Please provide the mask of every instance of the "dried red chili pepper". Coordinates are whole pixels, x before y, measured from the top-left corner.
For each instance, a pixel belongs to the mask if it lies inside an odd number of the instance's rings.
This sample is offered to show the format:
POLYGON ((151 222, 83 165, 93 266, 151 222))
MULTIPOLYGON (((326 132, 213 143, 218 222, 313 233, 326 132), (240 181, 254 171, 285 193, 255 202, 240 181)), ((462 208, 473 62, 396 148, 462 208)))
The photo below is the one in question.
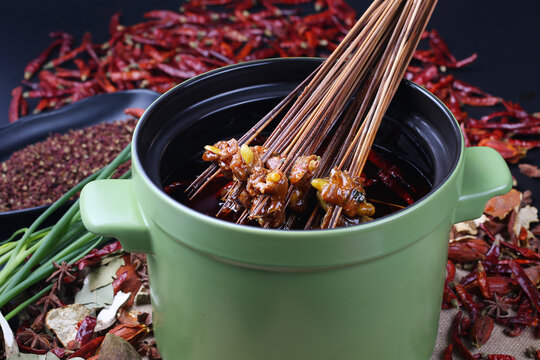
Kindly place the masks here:
POLYGON ((445 349, 443 355, 443 360, 453 360, 453 345, 451 342, 445 349))
POLYGON ((501 277, 495 276, 497 277, 489 277, 487 278, 490 290, 494 293, 501 295, 507 294, 514 290, 517 287, 517 283, 513 280, 509 278, 505 277, 501 277))
POLYGON ((378 178, 389 188, 402 198, 410 206, 414 201, 411 195, 407 191, 404 186, 397 181, 389 172, 384 169, 380 169, 377 173, 378 178))
POLYGON ((19 86, 15 88, 11 91, 12 99, 9 106, 9 111, 8 118, 10 123, 16 121, 19 117, 19 110, 22 97, 22 86, 19 86))
POLYGON ((148 327, 140 324, 138 325, 119 324, 109 331, 110 334, 115 335, 121 337, 129 342, 133 345, 137 343, 138 340, 145 336, 148 332, 148 327))
POLYGON ((527 298, 523 298, 519 306, 516 316, 512 317, 501 317, 496 319, 497 322, 508 326, 504 331, 508 336, 515 337, 520 335, 529 327, 534 326, 538 326, 538 318, 533 316, 533 311, 531 307, 531 301, 527 298))
POLYGON ((445 41, 441 38, 439 34, 436 30, 431 30, 428 35, 429 42, 431 46, 436 61, 441 64, 454 64, 458 61, 449 50, 448 46, 445 41))
POLYGON ((48 98, 63 97, 61 96, 72 94, 75 90, 71 88, 72 89, 65 89, 45 90, 46 89, 39 90, 35 90, 26 92, 22 95, 26 98, 48 98))
POLYGON ((449 249, 448 256, 452 261, 460 263, 465 263, 477 261, 485 259, 486 254, 489 249, 489 245, 482 239, 479 238, 475 239, 471 239, 463 241, 454 241, 449 244, 449 249))
POLYGON ((109 24, 109 32, 111 36, 112 36, 116 35, 119 30, 120 20, 121 12, 114 13, 111 17, 109 24))
POLYGON ((77 59, 79 58, 75 59, 74 58, 74 62, 77 67, 79 71, 79 76, 81 80, 82 81, 86 81, 90 75, 90 67, 81 59, 77 59))
POLYGON ((452 283, 454 281, 456 269, 454 263, 448 259, 446 269, 446 275, 443 294, 443 307, 446 308, 455 307, 459 306, 459 302, 455 294, 448 284, 452 283))
POLYGON ((121 274, 116 277, 112 284, 114 293, 116 294, 120 289, 120 288, 125 281, 126 281, 128 277, 128 273, 126 272, 122 272, 121 274))
POLYGON ((484 92, 484 91, 477 87, 471 85, 463 81, 458 79, 454 79, 452 84, 453 88, 462 92, 468 95, 472 95, 472 94, 476 95, 485 96, 490 96, 490 95, 484 92))
POLYGON ((85 32, 83 36, 82 42, 81 46, 85 48, 84 49, 90 56, 95 62, 98 66, 101 62, 100 58, 97 55, 94 49, 92 40, 92 36, 90 32, 85 32))
POLYGON ((456 270, 455 264, 450 260, 447 260, 446 272, 446 276, 445 283, 447 284, 454 281, 456 270))
POLYGON ((496 238, 492 243, 490 250, 486 253, 485 259, 483 263, 486 266, 487 270, 490 270, 492 266, 493 266, 498 263, 501 252, 500 247, 500 241, 496 238))
POLYGON ((75 340, 79 343, 80 346, 84 346, 86 344, 91 341, 94 334, 94 329, 97 323, 97 319, 91 316, 87 316, 79 323, 78 327, 75 340))
MULTIPOLYGON (((78 82, 68 80, 60 77, 47 70, 41 70, 38 76, 41 82, 50 85, 50 88, 46 87, 43 87, 42 90, 49 90, 53 89, 58 90, 62 90, 62 87, 69 89, 79 84, 78 82)), ((38 92, 39 90, 33 90, 38 92)))
MULTIPOLYGON (((507 277, 497 276, 488 276, 487 281, 491 292, 496 294, 503 295, 507 294, 512 291, 516 289, 517 283, 513 280, 507 277)), ((480 288, 476 274, 473 272, 461 278, 461 285, 463 285, 467 291, 472 291, 476 288, 480 288)))
POLYGON ((518 263, 514 261, 510 261, 509 266, 515 279, 521 288, 528 297, 537 311, 540 312, 540 291, 536 287, 531 281, 523 269, 518 263))
POLYGON ((487 359, 490 360, 514 360, 517 359, 513 356, 501 354, 491 354, 487 356, 487 359))
POLYGON ((22 98, 21 100, 20 109, 20 117, 23 117, 27 115, 28 113, 28 101, 27 103, 26 99, 22 98))
POLYGON ((103 247, 99 249, 95 249, 91 250, 88 254, 79 260, 75 264, 79 270, 83 270, 87 266, 91 266, 96 264, 102 260, 100 259, 104 256, 120 250, 122 249, 121 245, 119 241, 116 241, 103 247))
POLYGON ((472 325, 469 335, 472 343, 475 347, 479 348, 485 344, 489 339, 491 335, 492 331, 494 327, 494 323, 493 319, 489 316, 483 315, 478 318, 472 325))
POLYGON ((44 68, 49 69, 57 66, 76 57, 78 55, 85 50, 85 49, 84 45, 81 45, 65 54, 60 56, 57 58, 50 61, 44 65, 44 68))
POLYGON ((489 299, 492 297, 492 293, 489 284, 486 272, 481 262, 478 262, 477 267, 475 271, 477 278, 477 279, 482 295, 485 299, 489 299))
POLYGON ((473 62, 477 59, 477 55, 478 54, 474 53, 468 57, 458 61, 452 66, 449 67, 459 68, 463 67, 473 62))
POLYGON ((46 98, 42 98, 38 103, 33 111, 34 114, 37 114, 47 108, 49 101, 50 100, 46 98))
POLYGON ((453 343, 459 353, 467 360, 474 360, 475 358, 468 349, 462 341, 459 334, 460 330, 459 328, 461 323, 462 315, 461 311, 456 314, 456 315, 453 321, 452 326, 451 332, 452 338, 453 343))
POLYGON ((177 78, 182 79, 187 79, 196 75, 198 74, 194 71, 184 70, 179 69, 167 64, 162 63, 158 63, 156 66, 165 73, 177 78))
MULTIPOLYGON (((478 97, 458 95, 458 100, 463 104, 469 105, 472 106, 479 106, 484 107, 489 106, 493 106, 501 102, 502 99, 497 97, 490 96, 478 97)), ((469 126, 472 122, 468 122, 469 126)))
POLYGON ((399 167, 389 162, 384 159, 374 151, 370 151, 368 155, 368 160, 380 169, 384 169, 388 173, 398 180, 408 188, 415 194, 416 191, 412 185, 406 182, 403 173, 399 167))
POLYGON ((479 315, 481 310, 481 304, 476 302, 473 298, 472 295, 467 292, 463 285, 459 284, 454 284, 454 288, 456 292, 462 303, 468 311, 471 317, 473 322, 475 322, 479 315))
POLYGON ((52 38, 60 38, 61 42, 59 52, 60 57, 70 51, 74 40, 73 36, 65 32, 61 31, 50 32, 49 35, 52 38))
POLYGON ((517 245, 504 241, 500 241, 501 245, 505 246, 506 247, 515 251, 526 259, 534 260, 536 261, 540 261, 540 254, 528 248, 521 247, 517 245))
POLYGON ((125 114, 133 116, 137 118, 138 118, 142 117, 143 113, 144 113, 145 109, 139 108, 126 108, 124 111, 125 114))
POLYGON ((133 81, 142 80, 147 78, 151 75, 146 71, 136 70, 130 70, 132 71, 124 72, 112 72, 108 74, 109 78, 113 81, 133 81))
MULTIPOLYGON (((61 68, 58 67, 54 69, 57 76, 63 78, 80 78, 82 73, 78 70, 61 68)), ((77 59, 75 60, 79 60, 81 59, 77 59)))
POLYGON ((80 357, 84 359, 87 359, 92 356, 97 352, 103 341, 105 337, 106 336, 100 336, 90 341, 77 350, 72 354, 68 357, 68 359, 76 357, 80 357))
POLYGON ((97 71, 96 75, 96 78, 99 85, 105 92, 109 93, 116 92, 117 88, 108 80, 102 68, 101 68, 97 71))
POLYGON ((496 140, 488 138, 484 138, 479 141, 478 146, 487 146, 492 148, 496 150, 500 153, 503 158, 510 162, 515 163, 520 159, 525 156, 525 152, 511 144, 507 141, 501 140, 496 140))
POLYGON ((44 51, 33 60, 26 65, 24 72, 24 79, 30 79, 34 74, 38 70, 44 65, 50 55, 57 47, 61 45, 62 41, 61 39, 57 39, 50 44, 44 51))
MULTIPOLYGON (((467 124, 472 127, 476 127, 486 129, 500 129, 504 130, 517 132, 518 131, 523 131, 523 129, 527 129, 531 127, 536 127, 540 126, 540 119, 534 121, 524 122, 511 123, 493 122, 487 122, 470 119, 467 124)), ((484 99, 490 99, 489 97, 484 99)))

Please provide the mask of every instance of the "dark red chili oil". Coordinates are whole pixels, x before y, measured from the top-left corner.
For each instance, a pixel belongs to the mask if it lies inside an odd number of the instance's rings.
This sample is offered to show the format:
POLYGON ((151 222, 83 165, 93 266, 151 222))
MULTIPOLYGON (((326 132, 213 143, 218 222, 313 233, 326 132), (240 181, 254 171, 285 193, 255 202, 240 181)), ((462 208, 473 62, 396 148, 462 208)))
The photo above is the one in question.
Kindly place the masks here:
MULTIPOLYGON (((363 175, 365 179, 364 185, 367 201, 372 203, 376 209, 374 218, 379 218, 393 213, 404 208, 425 196, 432 188, 431 181, 419 169, 406 159, 395 155, 391 152, 376 146, 365 167, 363 175)), ((223 203, 220 196, 224 187, 231 183, 230 179, 219 176, 207 185, 195 198, 190 200, 185 194, 185 190, 201 170, 209 164, 195 159, 187 168, 192 169, 190 174, 184 174, 185 178, 178 181, 164 184, 165 192, 181 203, 201 213, 215 217, 223 203)), ((231 211, 220 219, 235 222, 240 212, 231 211)), ((291 229, 301 229, 305 220, 306 214, 301 214, 298 224, 291 229)), ((248 225, 258 226, 257 221, 251 221, 248 225)), ((313 204, 316 200, 315 192, 313 192, 313 204)), ((202 152, 199 152, 198 160, 202 158, 202 152)))

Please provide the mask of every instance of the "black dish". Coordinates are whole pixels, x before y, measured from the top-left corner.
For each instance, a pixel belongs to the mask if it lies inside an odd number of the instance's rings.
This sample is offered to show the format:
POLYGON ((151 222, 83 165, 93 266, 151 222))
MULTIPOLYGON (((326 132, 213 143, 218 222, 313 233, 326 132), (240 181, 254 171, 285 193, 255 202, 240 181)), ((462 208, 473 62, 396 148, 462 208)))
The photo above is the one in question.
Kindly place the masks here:
MULTIPOLYGON (((45 140, 51 133, 64 133, 71 129, 77 129, 103 122, 110 122, 123 119, 127 117, 124 113, 124 109, 132 107, 147 108, 160 94, 149 90, 131 90, 121 92, 99 95, 85 99, 57 110, 35 115, 27 116, 12 124, 0 127, 0 161, 6 160, 14 152, 30 144, 45 140)), ((6 212, 0 212, 0 240, 7 238, 17 229, 29 226, 48 206, 37 207, 6 212)), ((52 216, 46 224, 49 224, 57 220, 61 212, 56 216, 52 216)))

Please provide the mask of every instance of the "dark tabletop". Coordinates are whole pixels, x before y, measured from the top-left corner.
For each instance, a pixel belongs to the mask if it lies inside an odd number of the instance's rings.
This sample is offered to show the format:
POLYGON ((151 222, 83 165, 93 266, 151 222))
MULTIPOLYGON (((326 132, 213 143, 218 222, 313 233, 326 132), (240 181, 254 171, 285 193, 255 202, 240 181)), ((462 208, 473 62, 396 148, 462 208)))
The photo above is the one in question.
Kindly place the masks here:
MULTIPOLYGON (((440 0, 428 28, 436 28, 458 59, 468 56, 475 51, 478 55, 478 60, 458 73, 457 77, 479 87, 490 93, 519 103, 530 112, 540 111, 540 48, 539 44, 540 28, 537 23, 540 12, 540 1, 530 0, 515 0, 511 2, 503 0, 440 0)), ((75 1, 71 0, 29 1, 5 0, 0 2, 0 125, 6 125, 11 89, 19 84, 25 65, 44 49, 50 42, 49 31, 63 30, 76 36, 79 43, 83 33, 90 30, 96 42, 104 42, 108 37, 108 25, 111 15, 118 11, 122 12, 121 24, 131 24, 141 21, 143 12, 153 9, 177 9, 182 1, 160 0, 109 0, 75 1)), ((370 2, 365 0, 348 0, 359 12, 363 12, 370 2)), ((520 178, 522 188, 537 187, 540 194, 540 188, 534 180, 520 178)), ((540 154, 535 150, 525 161, 540 163, 540 154)))

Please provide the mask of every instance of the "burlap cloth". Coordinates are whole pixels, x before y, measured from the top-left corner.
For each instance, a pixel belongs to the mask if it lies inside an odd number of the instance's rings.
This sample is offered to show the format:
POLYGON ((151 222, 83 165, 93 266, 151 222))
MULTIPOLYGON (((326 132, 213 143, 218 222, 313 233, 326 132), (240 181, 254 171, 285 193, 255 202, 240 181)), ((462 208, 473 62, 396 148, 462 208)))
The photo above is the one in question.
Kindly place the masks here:
MULTIPOLYGON (((528 329, 518 337, 513 338, 508 336, 503 333, 503 328, 499 326, 495 325, 493 332, 487 343, 483 345, 480 349, 471 351, 474 353, 495 354, 505 354, 514 356, 518 360, 523 360, 530 359, 525 356, 525 350, 533 345, 536 349, 540 348, 540 339, 536 339, 532 329, 528 329)), ((457 310, 441 310, 437 339, 434 352, 430 360, 438 360, 442 359, 444 350, 450 342, 450 328, 457 310)), ((458 357, 454 346, 454 359, 463 359, 458 357)))

